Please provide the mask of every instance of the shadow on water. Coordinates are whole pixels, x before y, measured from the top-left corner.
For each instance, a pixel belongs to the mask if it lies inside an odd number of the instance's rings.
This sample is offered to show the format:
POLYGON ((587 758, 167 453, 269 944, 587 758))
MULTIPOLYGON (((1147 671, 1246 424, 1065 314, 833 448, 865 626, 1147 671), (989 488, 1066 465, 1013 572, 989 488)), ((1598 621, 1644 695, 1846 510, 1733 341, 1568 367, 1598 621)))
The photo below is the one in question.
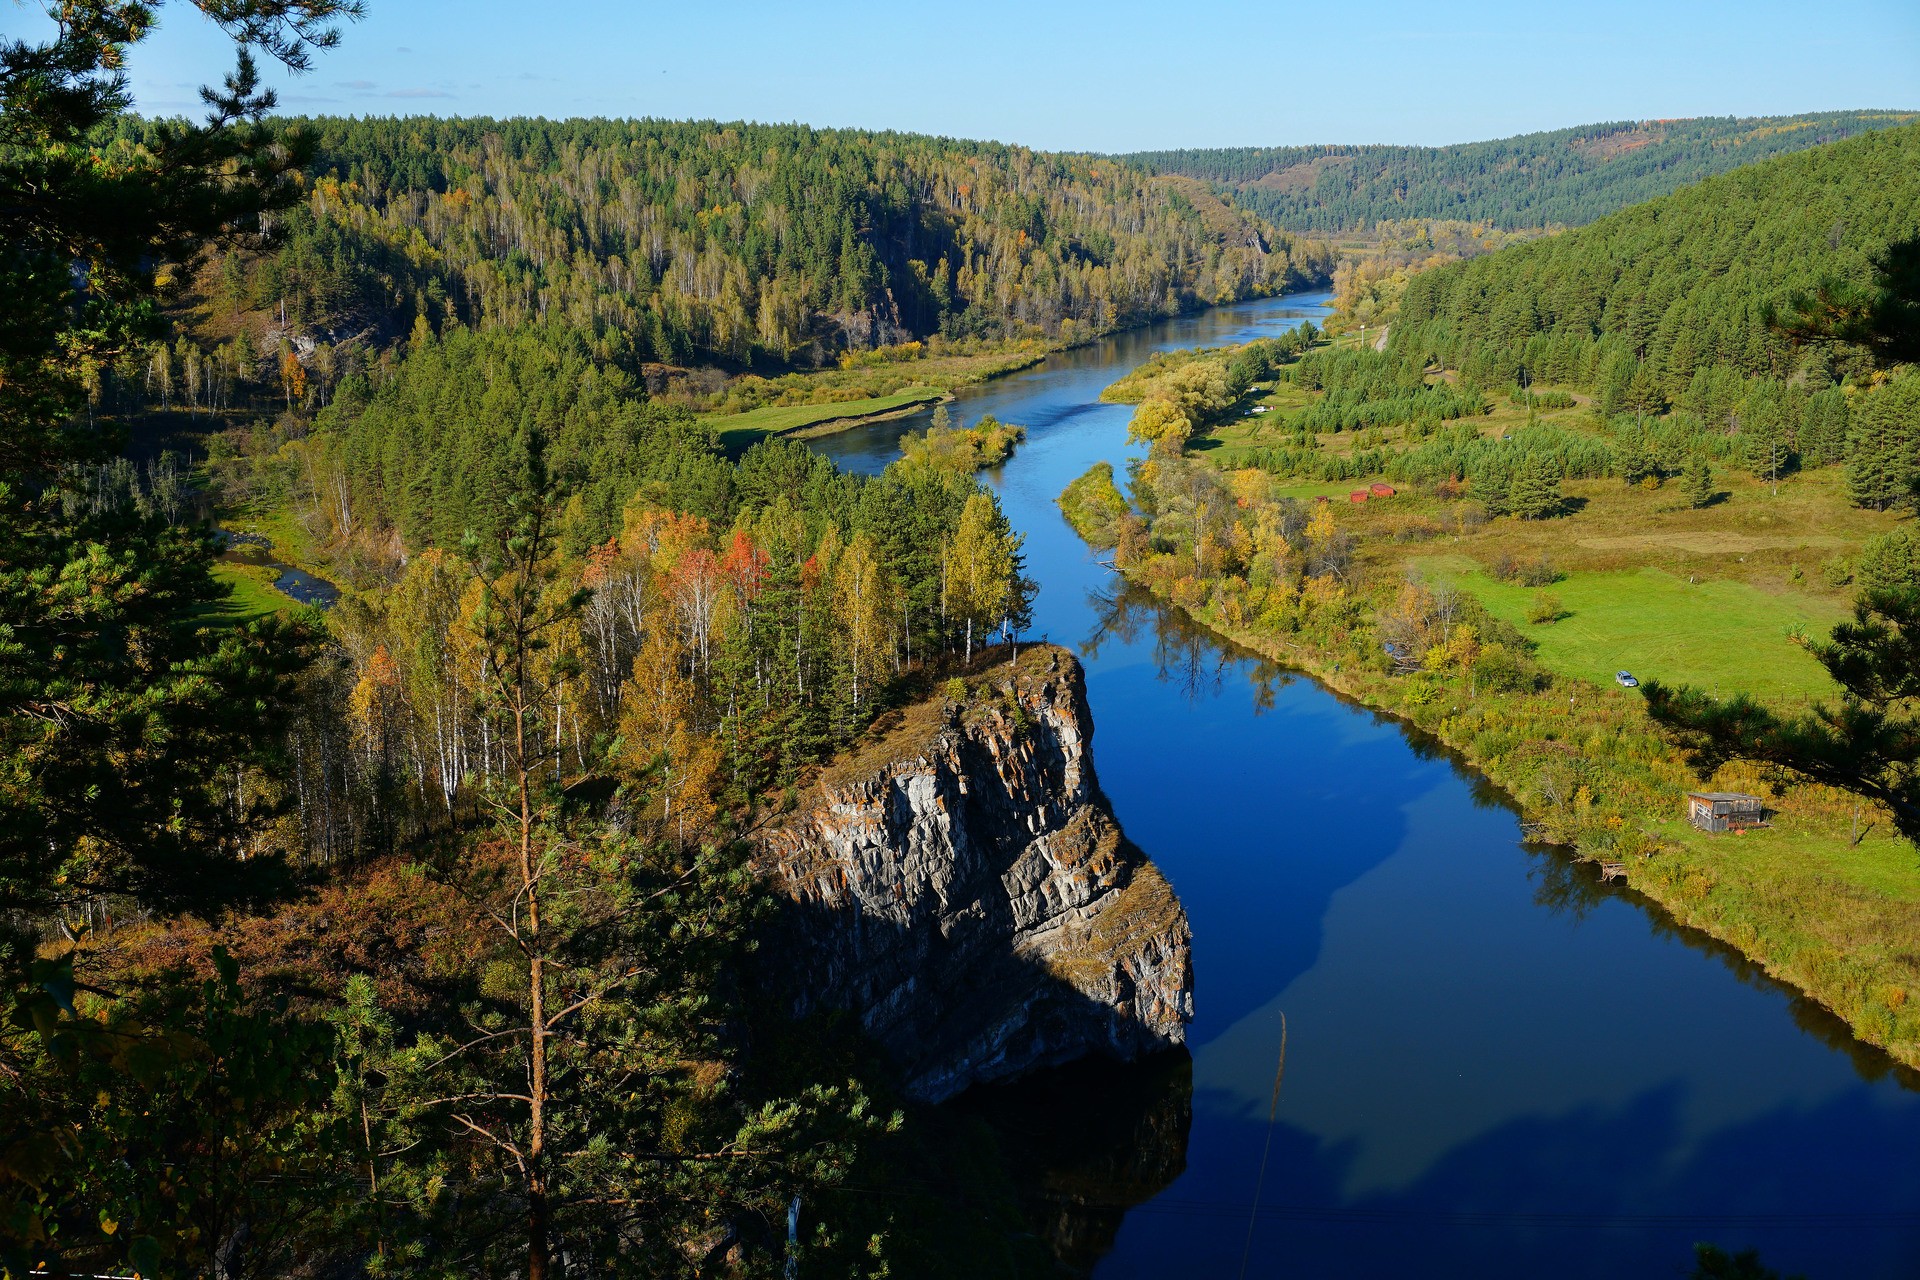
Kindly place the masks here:
POLYGON ((1172 1051, 1129 1065, 1091 1059, 1010 1084, 975 1089, 954 1105, 960 1114, 980 1119, 998 1135, 1015 1190, 1055 1259, 1069 1274, 1086 1275, 1111 1248, 1126 1213, 1163 1191, 1184 1171, 1192 1111, 1192 1064, 1185 1051, 1172 1051))

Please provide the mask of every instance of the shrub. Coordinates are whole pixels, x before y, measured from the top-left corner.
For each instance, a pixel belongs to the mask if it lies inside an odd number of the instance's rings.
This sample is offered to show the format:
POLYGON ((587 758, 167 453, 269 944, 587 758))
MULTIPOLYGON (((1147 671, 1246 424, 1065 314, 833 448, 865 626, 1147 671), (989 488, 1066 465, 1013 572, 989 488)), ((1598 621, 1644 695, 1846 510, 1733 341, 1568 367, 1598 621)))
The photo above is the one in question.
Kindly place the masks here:
POLYGON ((1823 578, 1828 585, 1836 588, 1844 586, 1853 580, 1853 571, 1851 563, 1844 557, 1836 555, 1823 563, 1821 569, 1823 578))
POLYGON ((1528 621, 1535 625, 1553 624, 1564 616, 1561 599, 1556 595, 1545 591, 1536 594, 1530 605, 1527 616, 1528 621))
POLYGON ((1517 577, 1523 585, 1531 587, 1545 587, 1559 581, 1563 575, 1553 566, 1549 559, 1543 556, 1536 562, 1518 568, 1517 577))
POLYGON ((1474 680, 1480 689, 1493 692, 1513 692, 1532 689, 1536 685, 1533 675, 1517 654, 1504 644, 1492 643, 1482 647, 1472 666, 1474 680))

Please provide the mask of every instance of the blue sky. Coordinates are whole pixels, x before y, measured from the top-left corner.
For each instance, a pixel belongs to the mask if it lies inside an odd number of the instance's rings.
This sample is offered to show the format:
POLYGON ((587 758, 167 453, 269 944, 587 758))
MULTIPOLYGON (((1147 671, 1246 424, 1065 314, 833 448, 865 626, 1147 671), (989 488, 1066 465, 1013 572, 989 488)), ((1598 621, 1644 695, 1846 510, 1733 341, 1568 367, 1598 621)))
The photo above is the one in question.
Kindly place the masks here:
MULTIPOLYGON (((1450 143, 1611 119, 1920 106, 1920 0, 1572 0, 1259 4, 1227 0, 914 4, 850 0, 830 5, 586 0, 368 0, 368 16, 306 76, 282 80, 284 109, 302 113, 697 117, 894 128, 1078 150, 1332 142, 1450 143)), ((141 109, 171 113, 195 107, 194 89, 230 64, 216 31, 182 0, 169 0, 159 29, 131 62, 141 109)), ((0 0, 0 31, 28 36, 44 28, 39 0, 0 0)))

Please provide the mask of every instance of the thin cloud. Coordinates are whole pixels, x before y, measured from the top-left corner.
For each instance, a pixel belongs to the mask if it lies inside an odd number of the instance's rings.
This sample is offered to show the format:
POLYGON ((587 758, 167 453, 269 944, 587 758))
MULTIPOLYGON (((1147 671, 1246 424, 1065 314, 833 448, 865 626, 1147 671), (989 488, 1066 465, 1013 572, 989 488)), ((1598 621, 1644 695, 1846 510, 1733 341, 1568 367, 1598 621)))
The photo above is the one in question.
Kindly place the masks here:
POLYGON ((414 48, 406 46, 398 46, 395 50, 396 53, 409 55, 414 53, 414 48))
POLYGON ((442 99, 456 97, 453 93, 440 89, 419 87, 390 90, 384 96, 389 98, 408 99, 442 99))

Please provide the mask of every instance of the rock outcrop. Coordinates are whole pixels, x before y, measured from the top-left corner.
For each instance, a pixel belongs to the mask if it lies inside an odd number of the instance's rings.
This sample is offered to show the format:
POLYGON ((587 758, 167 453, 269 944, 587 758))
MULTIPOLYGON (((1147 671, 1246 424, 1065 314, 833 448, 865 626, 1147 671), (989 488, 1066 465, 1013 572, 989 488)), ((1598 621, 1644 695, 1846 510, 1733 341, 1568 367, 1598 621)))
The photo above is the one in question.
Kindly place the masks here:
POLYGON ((846 1009, 897 1063, 909 1094, 938 1102, 971 1086, 1098 1053, 1126 1060, 1183 1042, 1192 1002, 1189 924, 1169 884, 1120 831, 1097 786, 1088 752, 1091 729, 1079 663, 1062 649, 1040 646, 972 681, 965 699, 939 697, 896 714, 867 741, 822 773, 816 798, 764 838, 761 867, 787 899, 774 961, 795 1015, 846 1009))

